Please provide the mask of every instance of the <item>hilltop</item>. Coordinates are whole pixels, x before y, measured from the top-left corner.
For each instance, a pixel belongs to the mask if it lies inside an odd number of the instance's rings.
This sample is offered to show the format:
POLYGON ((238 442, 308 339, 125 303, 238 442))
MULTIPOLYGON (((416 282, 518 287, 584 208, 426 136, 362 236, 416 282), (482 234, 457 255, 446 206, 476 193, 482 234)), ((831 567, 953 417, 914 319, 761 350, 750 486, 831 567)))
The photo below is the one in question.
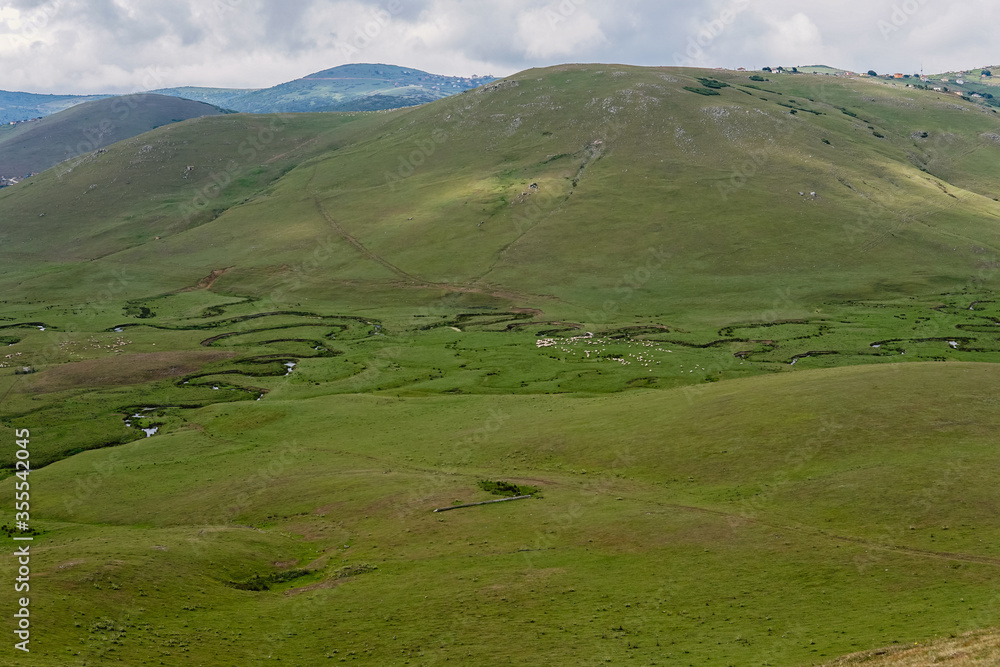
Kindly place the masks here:
POLYGON ((152 94, 140 94, 85 102, 32 123, 22 123, 15 126, 0 127, 0 177, 15 178, 43 171, 63 161, 81 157, 119 141, 144 133, 161 126, 189 119, 224 113, 221 109, 207 104, 152 94))

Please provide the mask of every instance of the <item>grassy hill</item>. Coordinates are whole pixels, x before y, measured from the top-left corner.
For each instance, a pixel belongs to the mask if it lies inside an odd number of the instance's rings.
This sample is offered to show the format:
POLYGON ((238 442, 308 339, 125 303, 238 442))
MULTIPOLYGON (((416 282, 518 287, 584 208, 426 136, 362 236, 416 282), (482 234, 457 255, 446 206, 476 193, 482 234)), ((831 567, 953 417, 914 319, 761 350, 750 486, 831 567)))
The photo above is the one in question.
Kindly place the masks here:
POLYGON ((223 113, 220 108, 201 103, 159 95, 142 95, 107 98, 81 104, 34 122, 0 128, 0 176, 11 178, 39 172, 72 158, 82 159, 85 155, 119 141, 139 135, 161 126, 199 117, 223 113))
MULTIPOLYGON (((33 654, 22 664, 303 664, 356 661, 362 664, 610 664, 783 665, 854 664, 879 647, 950 646, 948 635, 984 637, 1000 623, 993 582, 1000 561, 996 495, 1000 196, 993 176, 1000 160, 996 112, 953 96, 859 79, 696 70, 578 64, 531 71, 420 107, 381 112, 209 116, 159 128, 0 191, 0 439, 31 430, 33 654), (533 498, 434 512, 495 499, 504 489, 533 498)), ((14 494, 17 450, 0 454, 0 495, 14 494)), ((996 643, 970 640, 961 648, 987 657, 996 643)), ((11 503, 4 503, 0 523, 17 533, 11 503)), ((0 561, 0 580, 14 576, 10 559, 0 561)))
POLYGON ((445 97, 494 81, 493 77, 464 78, 443 76, 397 66, 380 64, 350 64, 336 67, 266 89, 245 90, 199 88, 180 88, 159 90, 153 92, 199 100, 242 112, 265 113, 377 110, 419 105, 445 97))
POLYGON ((1000 204, 991 170, 1000 162, 996 114, 944 94, 802 75, 755 83, 735 74, 592 68, 530 71, 495 86, 393 114, 251 120, 245 116, 205 119, 116 146, 71 174, 47 173, 0 198, 9 226, 11 268, 23 260, 114 257, 112 263, 151 268, 156 257, 171 256, 172 272, 188 267, 181 281, 153 269, 163 290, 181 288, 217 268, 234 267, 225 279, 269 291, 266 280, 300 257, 303 247, 338 238, 314 275, 304 277, 303 296, 323 294, 325 275, 391 286, 400 281, 439 292, 520 295, 515 304, 587 321, 607 320, 606 302, 625 295, 635 316, 723 319, 747 317, 774 307, 798 317, 830 300, 913 295, 977 285, 994 286, 1000 204), (87 211, 101 211, 102 226, 122 217, 119 235, 78 234, 76 218, 84 191, 87 211), (252 244, 223 243, 238 228, 267 239, 268 253, 253 252, 252 244), (277 174, 271 155, 284 165, 280 179, 244 181, 232 175, 277 174), (48 234, 44 244, 33 235, 42 213, 48 234), (724 88, 705 88, 698 78, 718 77, 724 88), (569 122, 564 110, 583 105, 569 122))

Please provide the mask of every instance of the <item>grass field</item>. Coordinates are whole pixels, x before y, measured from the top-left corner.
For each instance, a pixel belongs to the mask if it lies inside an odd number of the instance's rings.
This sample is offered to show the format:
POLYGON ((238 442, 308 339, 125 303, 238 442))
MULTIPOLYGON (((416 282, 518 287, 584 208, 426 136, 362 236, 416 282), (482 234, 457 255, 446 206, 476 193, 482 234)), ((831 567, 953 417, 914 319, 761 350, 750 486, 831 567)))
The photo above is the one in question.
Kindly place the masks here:
MULTIPOLYGON (((821 665, 991 658, 1000 617, 1000 525, 996 494, 1000 334, 993 168, 1000 151, 981 137, 998 123, 990 109, 872 82, 803 75, 753 83, 733 73, 593 65, 535 71, 417 109, 367 114, 204 118, 124 141, 64 173, 57 168, 0 193, 4 259, 0 283, 0 497, 14 498, 17 429, 31 430, 32 653, 0 652, 0 665, 510 664, 821 665), (497 498, 489 481, 537 490, 529 499, 456 508, 497 498)), ((0 523, 15 534, 13 502, 3 501, 0 523)), ((14 580, 16 561, 0 559, 0 581, 14 580)))
POLYGON ((69 331, 63 312, 38 326, 6 329, 24 338, 7 349, 60 349, 34 375, 5 375, 4 425, 43 434, 33 445, 36 526, 44 531, 36 547, 38 664, 204 660, 224 647, 229 657, 209 664, 268 664, 268 655, 304 664, 326 655, 383 664, 453 660, 491 664, 542 654, 551 661, 711 664, 811 664, 872 646, 918 641, 995 624, 998 608, 989 581, 1000 560, 993 483, 996 382, 991 351, 971 350, 980 333, 963 336, 960 348, 924 342, 985 323, 992 305, 962 294, 953 304, 842 304, 835 321, 755 323, 705 331, 674 331, 666 324, 595 332, 502 312, 411 318, 416 327, 314 313, 254 313, 252 301, 188 292, 144 302, 157 313, 154 325, 100 318, 101 332, 69 331), (541 498, 436 515, 430 510, 489 498, 477 481, 501 479, 540 487, 541 498), (818 339, 845 354, 786 360, 818 339), (869 347, 888 330, 900 339, 886 353, 869 347), (729 350, 760 346, 745 359, 729 350), (159 427, 151 439, 138 429, 159 427))

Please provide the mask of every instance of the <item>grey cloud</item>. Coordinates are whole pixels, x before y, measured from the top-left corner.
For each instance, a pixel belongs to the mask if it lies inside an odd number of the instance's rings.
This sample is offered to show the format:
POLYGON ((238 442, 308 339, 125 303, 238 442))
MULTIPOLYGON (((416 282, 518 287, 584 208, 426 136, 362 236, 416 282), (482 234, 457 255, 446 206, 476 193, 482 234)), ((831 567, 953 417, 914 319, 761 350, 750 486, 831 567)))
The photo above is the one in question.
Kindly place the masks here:
POLYGON ((507 73, 565 62, 617 62, 644 65, 764 66, 824 63, 854 69, 913 71, 923 63, 928 71, 987 65, 993 57, 991 27, 1000 16, 1000 8, 985 0, 848 0, 804 4, 799 0, 620 0, 612 3, 593 0, 296 0, 8 0, 5 6, 19 11, 36 26, 20 32, 0 26, 0 54, 7 68, 0 75, 0 88, 56 92, 126 91, 139 89, 149 67, 162 72, 163 85, 212 85, 242 87, 270 85, 348 62, 388 62, 448 74, 507 73), (375 16, 392 16, 361 49, 342 48, 375 16))
POLYGON ((310 8, 308 3, 291 3, 280 0, 267 0, 259 11, 260 19, 265 27, 265 39, 269 47, 279 49, 285 53, 300 52, 318 47, 315 39, 306 37, 309 26, 304 25, 310 8))

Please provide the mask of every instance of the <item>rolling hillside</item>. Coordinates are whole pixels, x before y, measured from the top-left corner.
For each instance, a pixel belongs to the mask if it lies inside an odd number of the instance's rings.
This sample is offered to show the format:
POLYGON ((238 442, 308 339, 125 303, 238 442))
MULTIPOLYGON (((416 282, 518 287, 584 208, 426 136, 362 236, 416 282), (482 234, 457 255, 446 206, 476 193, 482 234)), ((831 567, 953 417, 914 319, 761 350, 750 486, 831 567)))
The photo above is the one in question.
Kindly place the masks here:
POLYGON ((380 64, 352 64, 321 71, 299 79, 262 90, 242 90, 199 88, 190 87, 158 90, 152 92, 198 100, 241 112, 268 113, 377 110, 413 106, 443 98, 494 81, 493 77, 464 78, 443 76, 397 66, 380 64))
POLYGON ((401 281, 432 294, 465 290, 587 321, 600 319, 609 294, 627 294, 636 315, 694 318, 778 309, 800 314, 832 299, 903 296, 997 283, 993 267, 1000 244, 1000 191, 991 175, 1000 164, 997 114, 943 94, 826 77, 786 76, 761 84, 733 74, 591 67, 530 71, 483 89, 418 108, 380 115, 286 117, 255 120, 242 116, 206 119, 157 132, 94 157, 69 174, 54 170, 0 196, 0 209, 8 221, 7 273, 25 261, 54 261, 71 273, 75 263, 114 255, 113 262, 157 274, 163 290, 181 287, 220 267, 234 267, 225 280, 264 290, 284 265, 295 265, 303 246, 335 238, 321 270, 303 278, 303 291, 319 296, 327 275, 389 287, 401 281), (268 253, 234 241, 237 228, 268 239, 268 253), (81 209, 101 218, 100 228, 78 226, 81 209), (169 256, 170 272, 152 268, 169 256), (43 245, 34 234, 40 224, 47 232, 43 245), (698 78, 720 82, 706 89, 698 78), (179 283, 166 277, 187 271, 179 283))
POLYGON ((38 121, 0 128, 0 177, 12 178, 43 171, 57 164, 73 158, 81 159, 89 153, 164 125, 195 118, 223 113, 221 109, 206 104, 159 95, 143 95, 106 98, 80 104, 38 121))
MULTIPOLYGON (((951 95, 859 78, 745 73, 610 65, 569 65, 526 72, 415 108, 370 112, 210 116, 156 128, 0 191, 0 440, 31 442, 0 451, 0 497, 14 497, 20 448, 30 451, 32 563, 32 665, 513 664, 845 665, 995 656, 1000 531, 996 491, 1000 335, 1000 113, 951 95)), ((12 503, 0 504, 0 529, 19 535, 12 503)), ((15 563, 0 559, 0 580, 12 580, 15 563)))

